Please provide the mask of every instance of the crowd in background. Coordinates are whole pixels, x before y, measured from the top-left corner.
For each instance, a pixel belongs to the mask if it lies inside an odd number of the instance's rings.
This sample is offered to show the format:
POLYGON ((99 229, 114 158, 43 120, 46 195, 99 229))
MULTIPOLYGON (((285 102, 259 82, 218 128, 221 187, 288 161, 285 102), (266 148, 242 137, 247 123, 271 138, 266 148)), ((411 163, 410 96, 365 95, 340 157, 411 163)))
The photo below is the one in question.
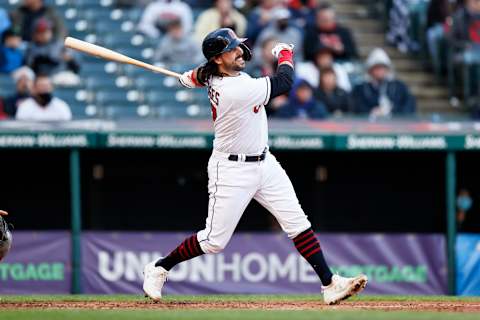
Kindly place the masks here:
MULTIPOLYGON (((296 79, 291 94, 273 99, 267 107, 270 118, 322 118, 344 115, 367 115, 371 117, 386 117, 416 114, 416 102, 407 85, 395 77, 393 63, 384 49, 374 48, 364 62, 360 60, 356 41, 347 25, 339 23, 333 5, 321 0, 271 0, 247 1, 217 0, 213 1, 173 0, 136 1, 117 0, 116 5, 123 8, 143 6, 144 10, 136 28, 137 32, 154 40, 157 45, 152 61, 167 64, 180 63, 201 64, 204 60, 201 50, 201 42, 207 33, 221 27, 230 27, 241 37, 248 38, 247 43, 254 53, 254 58, 247 66, 247 72, 254 76, 270 76, 277 70, 271 49, 277 41, 295 44, 296 79), (352 64, 362 66, 365 72, 364 78, 352 80, 350 73, 352 64), (192 7, 204 6, 203 10, 195 19, 192 7), (240 3, 244 4, 239 9, 235 5, 240 3)), ((43 0, 23 0, 12 12, 0 8, 0 73, 11 74, 16 83, 17 91, 10 96, 0 97, 0 117, 39 120, 65 120, 72 119, 67 104, 54 97, 53 86, 81 85, 81 79, 78 75, 82 65, 77 56, 63 47, 63 39, 68 33, 62 18, 53 6, 46 5, 43 0)), ((410 36, 409 9, 421 2, 429 2, 427 40, 433 63, 440 65, 438 43, 441 38, 451 38, 456 61, 476 63, 480 61, 480 0, 451 1, 447 0, 393 0, 390 7, 387 40, 401 51, 415 51, 419 49, 418 41, 410 36)))

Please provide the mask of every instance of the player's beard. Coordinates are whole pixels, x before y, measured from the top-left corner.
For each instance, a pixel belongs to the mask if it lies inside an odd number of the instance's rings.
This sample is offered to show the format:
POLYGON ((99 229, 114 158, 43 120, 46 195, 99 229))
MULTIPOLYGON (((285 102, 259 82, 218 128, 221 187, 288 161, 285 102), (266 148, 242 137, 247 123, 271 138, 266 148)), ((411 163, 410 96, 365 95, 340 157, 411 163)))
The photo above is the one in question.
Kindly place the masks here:
POLYGON ((232 65, 231 69, 235 71, 241 71, 245 69, 246 63, 242 56, 238 57, 237 57, 232 65))

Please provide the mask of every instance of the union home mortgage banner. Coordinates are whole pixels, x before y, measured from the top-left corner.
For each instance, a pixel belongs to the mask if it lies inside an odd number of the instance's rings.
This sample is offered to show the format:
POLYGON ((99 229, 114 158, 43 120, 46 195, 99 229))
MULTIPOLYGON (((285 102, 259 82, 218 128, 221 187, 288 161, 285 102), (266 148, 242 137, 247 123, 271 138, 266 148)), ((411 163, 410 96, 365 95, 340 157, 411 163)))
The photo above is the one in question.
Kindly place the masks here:
POLYGON ((0 263, 0 294, 38 294, 69 293, 71 280, 71 265, 70 234, 67 232, 31 232, 13 231, 13 241, 11 249, 7 256, 0 263))
MULTIPOLYGON (((205 255, 183 263, 171 270, 164 292, 168 294, 256 293, 270 294, 307 293, 320 293, 320 283, 316 275, 308 264, 296 251, 291 241, 283 234, 261 233, 236 233, 224 252, 216 255, 205 255)), ((366 291, 370 294, 446 294, 447 273, 444 237, 440 235, 387 235, 379 234, 359 235, 337 234, 322 235, 320 241, 327 259, 334 272, 348 276, 362 272, 368 275, 370 281, 366 291)), ((142 293, 143 265, 173 250, 190 233, 130 233, 126 232, 110 233, 85 232, 82 239, 82 264, 83 288, 85 293, 131 293, 138 294, 142 293)))

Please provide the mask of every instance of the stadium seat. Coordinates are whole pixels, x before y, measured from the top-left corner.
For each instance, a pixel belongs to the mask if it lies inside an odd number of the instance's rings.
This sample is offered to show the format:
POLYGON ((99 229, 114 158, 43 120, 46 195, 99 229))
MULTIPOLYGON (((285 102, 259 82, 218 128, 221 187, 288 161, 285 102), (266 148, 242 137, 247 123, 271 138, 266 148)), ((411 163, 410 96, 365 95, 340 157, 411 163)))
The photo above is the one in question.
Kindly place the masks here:
POLYGON ((110 75, 105 75, 107 76, 90 76, 85 79, 85 83, 87 88, 94 90, 101 90, 106 89, 115 90, 116 86, 115 82, 116 78, 114 76, 110 75))
POLYGON ((170 91, 151 91, 146 94, 146 99, 151 106, 156 107, 164 105, 168 105, 172 107, 176 107, 181 106, 182 108, 185 104, 181 102, 178 102, 175 97, 175 94, 170 91))
POLYGON ((128 33, 118 33, 116 34, 109 34, 104 37, 103 38, 103 43, 106 47, 111 48, 127 47, 133 45, 131 44, 132 34, 128 33))
POLYGON ((112 91, 108 90, 104 90, 97 92, 96 96, 96 100, 99 105, 104 106, 124 106, 129 107, 127 106, 137 105, 141 97, 136 97, 136 98, 127 91, 123 90, 117 90, 112 91))
POLYGON ((82 76, 99 77, 103 76, 104 77, 110 76, 106 73, 105 68, 105 64, 103 61, 96 59, 99 61, 97 62, 89 62, 81 64, 81 68, 80 72, 82 76))
POLYGON ((140 117, 140 116, 138 112, 138 106, 136 105, 130 105, 126 106, 108 106, 104 107, 104 109, 105 117, 110 118, 135 118, 140 117))
POLYGON ((7 95, 8 95, 14 92, 15 88, 15 84, 13 80, 10 76, 6 75, 0 75, 0 96, 7 95))
POLYGON ((68 104, 71 105, 79 103, 80 102, 76 99, 76 95, 77 89, 67 89, 63 88, 61 89, 56 89, 54 93, 57 97, 63 100, 68 104))

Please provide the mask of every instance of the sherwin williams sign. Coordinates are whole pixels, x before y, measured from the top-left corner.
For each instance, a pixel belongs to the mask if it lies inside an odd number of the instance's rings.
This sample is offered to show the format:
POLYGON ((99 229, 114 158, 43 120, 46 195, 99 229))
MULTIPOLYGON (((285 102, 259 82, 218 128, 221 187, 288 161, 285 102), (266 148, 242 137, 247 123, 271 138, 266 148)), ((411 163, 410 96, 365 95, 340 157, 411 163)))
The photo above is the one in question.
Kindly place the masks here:
MULTIPOLYGON (((205 255, 183 263, 171 270, 165 290, 166 294, 251 293, 279 294, 298 293, 320 293, 320 282, 311 268, 297 252, 289 239, 284 234, 260 233, 237 233, 233 238, 223 253, 215 255, 205 255)), ((362 272, 367 274, 371 280, 366 292, 372 294, 446 294, 446 259, 444 238, 440 235, 377 235, 321 234, 320 240, 327 259, 334 271, 344 275, 353 275, 362 272)), ((84 293, 141 293, 142 276, 143 266, 155 258, 166 254, 189 234, 185 233, 130 233, 126 232, 110 233, 85 232, 82 239, 82 274, 84 293)))
POLYGON ((13 233, 13 241, 11 250, 5 259, 0 262, 0 294, 33 294, 70 293, 71 272, 70 261, 71 257, 70 242, 70 237, 68 232, 25 232, 17 231, 13 233))

